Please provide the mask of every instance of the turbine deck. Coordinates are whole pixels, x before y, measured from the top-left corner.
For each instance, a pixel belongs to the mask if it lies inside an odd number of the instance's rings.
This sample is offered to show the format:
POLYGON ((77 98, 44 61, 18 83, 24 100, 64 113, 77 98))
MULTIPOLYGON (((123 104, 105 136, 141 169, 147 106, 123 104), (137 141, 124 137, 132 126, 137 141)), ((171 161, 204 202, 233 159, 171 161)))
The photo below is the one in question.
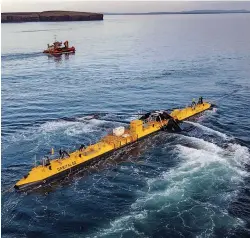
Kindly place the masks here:
POLYGON ((113 134, 109 134, 104 137, 97 143, 70 153, 66 158, 60 158, 49 160, 49 163, 37 166, 31 169, 30 172, 17 182, 15 186, 16 189, 23 189, 48 183, 80 169, 81 168, 89 165, 99 160, 115 151, 138 141, 163 129, 169 129, 175 132, 179 129, 178 124, 182 121, 194 116, 207 110, 212 108, 212 104, 205 102, 196 105, 195 107, 188 107, 181 109, 175 109, 169 114, 165 111, 158 111, 150 113, 139 119, 130 122, 130 126, 123 131, 121 135, 113 134))

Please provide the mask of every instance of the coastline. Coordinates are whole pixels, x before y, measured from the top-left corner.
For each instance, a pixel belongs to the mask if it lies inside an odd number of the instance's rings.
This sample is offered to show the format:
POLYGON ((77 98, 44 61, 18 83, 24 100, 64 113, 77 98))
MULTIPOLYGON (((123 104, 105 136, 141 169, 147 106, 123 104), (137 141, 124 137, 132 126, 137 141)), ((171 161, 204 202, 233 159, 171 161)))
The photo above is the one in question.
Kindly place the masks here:
POLYGON ((42 12, 18 12, 2 13, 1 16, 1 23, 11 23, 32 22, 46 22, 65 21, 94 21, 103 20, 103 14, 99 13, 82 12, 72 11, 44 11, 42 12))
POLYGON ((110 12, 104 13, 104 15, 194 15, 209 14, 213 15, 214 14, 245 14, 250 13, 250 10, 246 10, 242 9, 243 10, 197 10, 185 11, 167 12, 129 12, 131 13, 125 12, 114 13, 110 12))
POLYGON ((125 12, 123 13, 111 13, 113 12, 100 13, 84 12, 72 11, 50 10, 52 11, 34 12, 13 12, 1 13, 1 23, 12 23, 35 22, 44 22, 77 21, 102 21, 104 15, 177 15, 181 14, 188 15, 212 14, 210 15, 217 14, 249 14, 250 12, 249 10, 195 10, 191 11, 169 12, 146 12, 138 13, 140 12, 130 13, 125 12))

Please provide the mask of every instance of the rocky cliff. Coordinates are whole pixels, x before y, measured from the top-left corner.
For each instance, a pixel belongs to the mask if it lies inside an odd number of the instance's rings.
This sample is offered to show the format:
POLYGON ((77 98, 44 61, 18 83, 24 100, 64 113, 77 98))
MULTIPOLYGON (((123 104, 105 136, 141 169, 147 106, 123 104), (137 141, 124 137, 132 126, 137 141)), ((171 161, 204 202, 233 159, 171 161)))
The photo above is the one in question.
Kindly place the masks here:
POLYGON ((6 13, 2 13, 1 16, 1 22, 3 23, 24 22, 35 22, 42 21, 40 22, 49 21, 86 21, 103 20, 103 14, 97 13, 80 12, 70 11, 46 11, 42 12, 22 12, 6 13))

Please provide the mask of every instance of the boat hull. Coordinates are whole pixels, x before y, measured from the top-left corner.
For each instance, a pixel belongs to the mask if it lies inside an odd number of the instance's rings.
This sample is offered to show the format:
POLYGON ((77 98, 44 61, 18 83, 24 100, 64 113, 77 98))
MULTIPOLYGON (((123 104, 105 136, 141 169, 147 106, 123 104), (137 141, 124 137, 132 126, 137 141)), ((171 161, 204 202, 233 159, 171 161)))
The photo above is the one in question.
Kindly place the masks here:
POLYGON ((43 53, 48 54, 56 54, 54 55, 58 54, 56 55, 60 54, 75 53, 75 48, 73 47, 69 47, 71 48, 63 49, 49 50, 44 50, 43 53))
MULTIPOLYGON (((104 143, 104 148, 101 153, 94 152, 98 154, 96 156, 86 155, 84 161, 80 161, 76 162, 78 159, 71 160, 71 158, 82 158, 81 155, 82 152, 72 152, 77 154, 72 155, 69 159, 65 159, 61 162, 61 160, 56 160, 52 166, 52 170, 50 165, 43 167, 39 166, 36 170, 31 171, 33 175, 37 176, 37 180, 31 177, 29 182, 26 178, 20 180, 14 187, 18 190, 24 190, 41 185, 45 185, 55 181, 61 180, 69 175, 81 170, 84 168, 94 164, 100 160, 104 160, 116 151, 120 150, 125 147, 135 144, 144 139, 157 133, 162 130, 168 129, 167 125, 170 120, 164 122, 165 127, 159 122, 153 121, 149 127, 150 128, 145 128, 146 132, 144 131, 140 131, 140 136, 137 135, 137 138, 132 137, 131 139, 124 144, 124 143, 117 146, 115 144, 111 146, 112 142, 105 141, 100 143, 104 143), (42 178, 38 179, 37 173, 45 174, 50 171, 54 173, 53 174, 46 176, 42 179, 42 178), (57 166, 59 162, 61 165, 57 166), (88 159, 87 156, 91 156, 88 159)), ((177 109, 174 110, 171 115, 176 118, 176 119, 180 124, 185 120, 191 119, 204 112, 211 109, 213 106, 207 103, 206 104, 200 105, 195 109, 189 107, 181 110, 177 109)), ((139 121, 141 126, 143 122, 139 120, 135 120, 137 125, 139 121)), ((92 146, 98 147, 98 143, 92 146)), ((129 131, 132 133, 134 131, 129 131)))
POLYGON ((17 190, 24 191, 37 187, 41 186, 45 186, 51 183, 56 181, 61 180, 70 175, 72 175, 81 170, 87 167, 91 166, 95 164, 101 160, 104 160, 108 158, 112 155, 117 151, 130 146, 138 143, 143 140, 160 132, 162 130, 159 130, 140 138, 139 139, 135 141, 113 150, 105 153, 99 156, 95 157, 90 160, 84 162, 68 169, 58 173, 44 180, 42 180, 26 184, 20 185, 21 186, 16 185, 13 187, 17 190))

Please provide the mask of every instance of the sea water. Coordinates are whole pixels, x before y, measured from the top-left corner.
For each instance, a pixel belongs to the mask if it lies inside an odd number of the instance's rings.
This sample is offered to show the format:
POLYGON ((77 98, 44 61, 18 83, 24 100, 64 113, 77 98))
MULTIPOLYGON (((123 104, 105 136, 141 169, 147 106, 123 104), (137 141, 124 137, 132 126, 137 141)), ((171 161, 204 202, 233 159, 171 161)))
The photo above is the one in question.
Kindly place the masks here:
POLYGON ((2 237, 228 237, 250 237, 250 183, 249 178, 250 148, 250 45, 249 14, 226 14, 222 15, 169 15, 147 16, 105 16, 104 21, 92 22, 66 22, 2 24, 2 237), (111 156, 108 160, 48 188, 27 193, 17 193, 11 187, 54 147, 56 154, 60 148, 73 151, 83 143, 87 145, 97 141, 113 128, 125 125, 107 119, 131 120, 137 117, 137 112, 186 106, 200 96, 217 104, 217 109, 207 112, 191 123, 194 129, 187 133, 175 134, 161 133, 111 156), (41 53, 54 39, 54 34, 61 41, 68 40, 76 49, 75 55, 65 55, 58 57, 50 57, 41 53), (86 120, 94 114, 99 116, 94 119, 86 120))

